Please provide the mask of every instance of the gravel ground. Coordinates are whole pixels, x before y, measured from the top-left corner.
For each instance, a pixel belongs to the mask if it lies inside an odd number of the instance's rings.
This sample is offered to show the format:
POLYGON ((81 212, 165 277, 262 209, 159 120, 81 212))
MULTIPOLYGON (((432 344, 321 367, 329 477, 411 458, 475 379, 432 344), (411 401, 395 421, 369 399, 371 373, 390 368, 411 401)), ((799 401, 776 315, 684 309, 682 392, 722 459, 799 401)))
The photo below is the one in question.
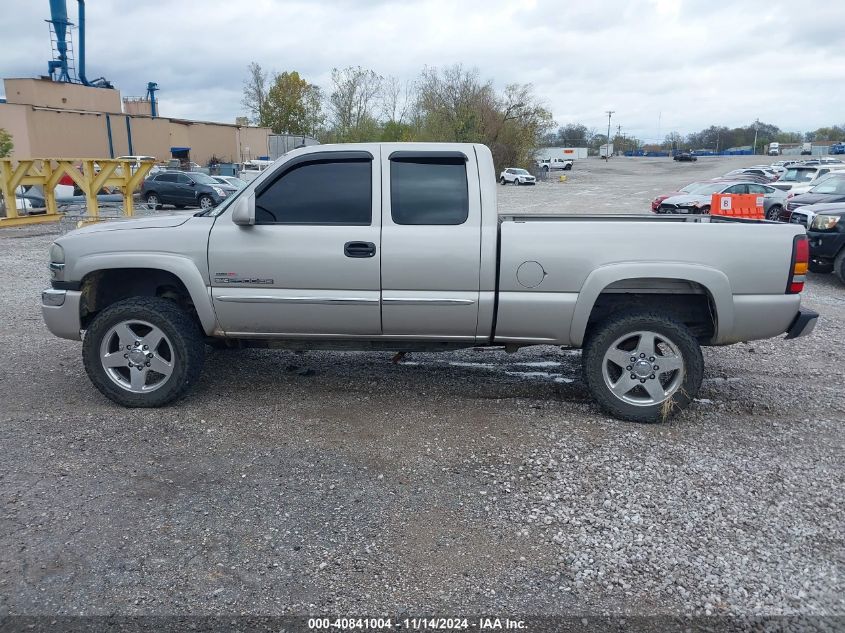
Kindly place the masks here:
MULTIPOLYGON (((811 275, 803 301, 823 316, 813 337, 794 341, 772 340, 705 350, 706 375, 696 406, 669 423, 642 426, 608 419, 596 409, 579 377, 579 353, 541 346, 509 355, 479 349, 442 355, 410 354, 398 365, 385 353, 210 352, 203 379, 184 401, 163 410, 126 410, 108 403, 89 383, 81 365, 79 344, 54 338, 43 328, 38 293, 47 283, 44 257, 57 227, 0 230, 0 265, 8 274, 0 292, 1 348, 0 385, 0 614, 117 614, 135 615, 452 613, 665 615, 845 615, 845 452, 843 448, 845 336, 845 288, 830 276, 811 275)), ((642 160, 582 161, 564 182, 541 183, 535 188, 499 187, 501 210, 643 211, 654 194, 752 161, 747 158, 689 164, 642 160)))

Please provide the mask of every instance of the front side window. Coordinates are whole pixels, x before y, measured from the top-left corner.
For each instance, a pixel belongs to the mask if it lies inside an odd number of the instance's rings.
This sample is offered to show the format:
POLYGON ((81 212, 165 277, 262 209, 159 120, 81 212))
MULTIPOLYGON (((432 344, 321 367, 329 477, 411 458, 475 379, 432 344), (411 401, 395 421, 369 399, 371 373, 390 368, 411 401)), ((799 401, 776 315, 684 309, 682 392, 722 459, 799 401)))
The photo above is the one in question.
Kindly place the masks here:
POLYGON ((464 157, 440 157, 411 156, 391 160, 391 210, 393 222, 400 225, 458 225, 467 221, 469 210, 469 200, 467 178, 466 161, 464 157))
POLYGON ((158 182, 176 182, 176 174, 168 173, 163 173, 156 176, 155 181, 158 182))
POLYGON ((179 184, 188 184, 192 181, 189 177, 184 174, 179 174, 177 175, 176 182, 179 184))
POLYGON ((372 214, 371 160, 355 160, 333 161, 329 159, 303 163, 293 166, 256 196, 256 224, 368 225, 372 224, 372 214))

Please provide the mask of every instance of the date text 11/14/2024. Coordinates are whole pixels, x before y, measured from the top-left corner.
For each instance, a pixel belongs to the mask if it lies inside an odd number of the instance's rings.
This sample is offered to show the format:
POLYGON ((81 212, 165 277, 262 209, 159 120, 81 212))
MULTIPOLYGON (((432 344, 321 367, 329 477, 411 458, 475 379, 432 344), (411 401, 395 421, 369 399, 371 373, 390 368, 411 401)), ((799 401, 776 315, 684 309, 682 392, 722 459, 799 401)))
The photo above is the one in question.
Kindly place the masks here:
POLYGON ((480 617, 475 619, 455 617, 410 617, 397 619, 385 618, 309 618, 307 625, 310 630, 380 630, 391 629, 424 630, 524 630, 528 627, 523 620, 497 617, 480 617))

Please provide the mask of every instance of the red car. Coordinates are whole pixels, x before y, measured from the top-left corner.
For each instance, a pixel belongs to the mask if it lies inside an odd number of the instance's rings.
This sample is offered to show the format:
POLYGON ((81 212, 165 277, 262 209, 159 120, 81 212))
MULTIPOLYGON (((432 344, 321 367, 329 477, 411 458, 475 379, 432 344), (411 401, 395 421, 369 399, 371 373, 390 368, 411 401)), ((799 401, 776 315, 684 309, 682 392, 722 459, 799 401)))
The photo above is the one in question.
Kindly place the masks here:
POLYGON ((651 203, 651 210, 656 213, 661 202, 670 197, 681 195, 694 192, 693 190, 705 182, 697 181, 690 184, 677 191, 657 196, 651 203))

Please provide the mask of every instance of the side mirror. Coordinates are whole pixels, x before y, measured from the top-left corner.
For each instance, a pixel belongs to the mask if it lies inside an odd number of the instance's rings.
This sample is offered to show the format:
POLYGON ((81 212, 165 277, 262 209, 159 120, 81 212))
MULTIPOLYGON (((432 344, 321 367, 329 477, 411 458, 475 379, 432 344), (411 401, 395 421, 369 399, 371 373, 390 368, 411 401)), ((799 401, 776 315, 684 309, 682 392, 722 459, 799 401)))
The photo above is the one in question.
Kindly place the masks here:
POLYGON ((247 226, 255 224, 255 197, 253 193, 250 195, 241 195, 233 204, 232 220, 236 225, 247 226))

